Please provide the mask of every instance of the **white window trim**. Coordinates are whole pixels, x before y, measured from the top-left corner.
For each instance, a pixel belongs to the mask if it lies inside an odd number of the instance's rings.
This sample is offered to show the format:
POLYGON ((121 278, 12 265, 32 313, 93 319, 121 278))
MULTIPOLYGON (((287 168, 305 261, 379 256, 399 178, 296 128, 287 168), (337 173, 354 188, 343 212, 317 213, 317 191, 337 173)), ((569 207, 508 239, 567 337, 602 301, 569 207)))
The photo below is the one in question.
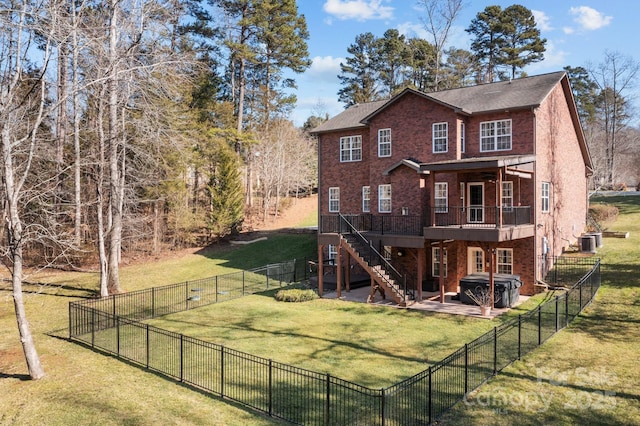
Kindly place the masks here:
POLYGON ((378 157, 390 157, 392 154, 392 145, 391 128, 386 128, 384 129, 378 129, 378 157), (388 153, 382 153, 383 149, 381 148, 384 146, 388 146, 388 153))
POLYGON ((356 135, 350 136, 341 137, 340 140, 339 152, 340 162, 353 162, 362 161, 362 139, 361 135, 356 135), (348 153, 348 158, 344 159, 343 153, 348 153), (359 152, 359 158, 356 158, 355 152, 359 152), (354 149, 354 144, 358 143, 358 147, 354 149), (348 144, 348 147, 344 147, 344 144, 348 144))
POLYGON ((498 120, 482 122, 480 124, 480 134, 479 138, 480 146, 480 152, 507 151, 512 150, 513 143, 512 136, 512 119, 506 119, 504 120, 498 120), (509 133, 499 135, 496 129, 497 129, 498 123, 506 123, 509 122, 509 133), (509 136, 509 148, 498 148, 498 138, 501 136, 509 136), (483 125, 490 125, 493 132, 493 136, 483 136, 483 125), (483 149, 483 142, 486 138, 486 140, 492 139, 492 149, 483 149))
POLYGON ((436 182, 434 186, 434 197, 435 213, 448 213, 448 182, 436 182), (436 202, 438 200, 444 200, 444 206, 438 206, 436 202), (438 188, 444 188, 444 196, 438 196, 440 191, 438 188))
POLYGON ((448 122, 440 122, 438 123, 432 123, 432 153, 448 153, 448 122), (444 150, 436 150, 436 141, 444 140, 444 150), (439 132, 443 131, 445 135, 440 135, 436 136, 436 132, 441 133, 439 132), (443 129, 436 130, 436 126, 444 126, 443 129))
POLYGON ((340 211, 340 187, 330 187, 328 193, 328 211, 332 213, 336 213, 340 211))
MULTIPOLYGON (((432 267, 431 271, 432 273, 432 277, 440 277, 439 272, 442 268, 438 268, 438 274, 436 274, 436 269, 439 264, 439 251, 440 247, 432 247, 432 267)), ((443 256, 444 276, 446 279, 447 275, 447 249, 443 247, 443 256)))
POLYGON ((330 244, 328 246, 328 258, 330 261, 334 261, 337 257, 337 252, 338 254, 337 247, 337 246, 330 244))
POLYGON ((392 213, 391 199, 392 200, 391 184, 386 184, 384 185, 379 185, 378 190, 378 213, 392 213), (389 209, 383 209, 383 202, 388 200, 389 209), (383 197, 384 193, 388 187, 388 197, 383 197))
POLYGON ((370 186, 363 186, 362 189, 362 211, 365 212, 370 212, 370 186))
POLYGON ((542 182, 541 189, 541 212, 546 213, 550 212, 550 183, 548 182, 542 182))
POLYGON ((513 249, 509 248, 503 249, 498 248, 496 251, 496 270, 495 268, 496 273, 513 274, 513 249), (508 262, 502 262, 501 259, 505 256, 501 256, 501 252, 508 255, 506 256, 510 261, 508 262), (506 267, 509 271, 503 270, 505 271, 500 272, 500 266, 506 267))

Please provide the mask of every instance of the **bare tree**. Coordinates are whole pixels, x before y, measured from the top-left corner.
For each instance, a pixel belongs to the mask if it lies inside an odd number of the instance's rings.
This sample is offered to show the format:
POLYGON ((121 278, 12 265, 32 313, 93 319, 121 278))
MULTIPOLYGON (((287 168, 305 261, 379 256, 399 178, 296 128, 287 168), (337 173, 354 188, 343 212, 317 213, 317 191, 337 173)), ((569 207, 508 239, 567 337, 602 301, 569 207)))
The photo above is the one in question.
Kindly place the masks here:
POLYGON ((30 377, 36 379, 42 378, 44 374, 26 316, 22 290, 24 267, 24 248, 29 241, 42 235, 43 228, 24 222, 25 205, 32 201, 30 196, 37 196, 42 187, 27 195, 29 179, 41 145, 41 132, 48 114, 52 111, 47 98, 47 86, 44 78, 51 55, 54 30, 58 16, 50 3, 40 4, 26 0, 20 3, 0 4, 0 87, 0 140, 2 155, 1 169, 3 178, 3 218, 6 228, 6 244, 2 249, 2 258, 12 275, 12 292, 19 332, 30 377), (28 59, 31 55, 36 32, 41 36, 42 60, 38 67, 31 66, 28 59))
POLYGON ((440 78, 440 66, 442 62, 442 58, 451 27, 461 11, 463 7, 463 0, 417 0, 417 4, 425 9, 426 17, 421 18, 425 29, 431 36, 436 55, 435 57, 434 78, 434 91, 437 91, 440 78))
POLYGON ((597 117, 601 131, 604 159, 603 184, 612 185, 616 183, 616 167, 619 144, 619 135, 628 125, 630 117, 630 96, 639 76, 640 70, 640 63, 629 57, 618 52, 606 51, 604 60, 596 66, 587 66, 593 81, 597 84, 599 92, 596 103, 598 112, 597 117))

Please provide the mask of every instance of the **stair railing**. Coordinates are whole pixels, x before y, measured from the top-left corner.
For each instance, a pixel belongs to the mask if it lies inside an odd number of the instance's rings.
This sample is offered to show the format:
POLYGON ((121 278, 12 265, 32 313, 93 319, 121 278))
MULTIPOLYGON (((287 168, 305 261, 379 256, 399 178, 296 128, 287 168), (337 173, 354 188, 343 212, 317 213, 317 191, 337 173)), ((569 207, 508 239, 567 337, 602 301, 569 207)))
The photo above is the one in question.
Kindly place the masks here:
MULTIPOLYGON (((363 236, 343 214, 339 214, 341 223, 340 226, 341 234, 347 233, 355 236, 359 244, 368 248, 368 257, 365 259, 370 267, 377 266, 379 265, 384 272, 389 275, 399 288, 403 290, 401 295, 402 301, 406 303, 407 285, 406 275, 402 275, 381 253, 373 247, 373 243, 363 236), (344 228, 349 232, 343 232, 344 228)), ((388 283, 389 287, 393 287, 393 283, 383 275, 380 276, 388 283)))

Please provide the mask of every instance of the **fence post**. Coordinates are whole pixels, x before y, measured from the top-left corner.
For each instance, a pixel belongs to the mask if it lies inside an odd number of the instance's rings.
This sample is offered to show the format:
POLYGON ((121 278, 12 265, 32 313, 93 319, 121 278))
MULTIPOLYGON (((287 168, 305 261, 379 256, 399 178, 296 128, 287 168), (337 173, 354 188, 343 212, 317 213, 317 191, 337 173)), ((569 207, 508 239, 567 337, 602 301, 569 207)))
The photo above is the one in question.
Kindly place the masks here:
POLYGON ((468 391, 468 343, 465 343, 464 348, 464 394, 466 395, 468 391))
POLYGON ((155 287, 152 287, 152 293, 151 312, 151 317, 154 318, 155 318, 155 287))
POLYGON ((150 365, 150 346, 149 329, 149 325, 145 323, 146 333, 146 368, 148 369, 150 365))
POLYGON ((496 375, 497 373, 497 326, 494 326, 494 363, 493 374, 496 375))
POLYGON ((325 425, 329 425, 331 423, 330 420, 330 375, 328 372, 326 375, 326 391, 325 412, 325 425))
POLYGON ((556 296, 555 301, 555 331, 558 332, 559 328, 559 296, 556 296))
POLYGON ((225 373, 225 364, 224 359, 225 347, 221 345, 221 351, 220 372, 220 396, 224 398, 224 392, 225 376, 224 371, 225 373))
POLYGON ((188 282, 187 280, 184 284, 185 289, 185 293, 184 297, 185 301, 185 310, 188 310, 189 308, 189 297, 188 282))
POLYGON ((432 422, 432 370, 432 366, 429 366, 428 371, 428 423, 431 424, 432 422))
POLYGON ((384 426, 385 424, 385 403, 386 397, 385 392, 385 388, 381 388, 381 425, 384 426))
POLYGON ((566 327, 568 325, 569 321, 569 297, 570 291, 565 293, 565 319, 563 328, 564 327, 566 327))
POLYGON ((180 366, 179 364, 180 370, 180 382, 183 382, 184 378, 184 335, 180 333, 180 366))
POLYGON ((270 418, 273 415, 272 410, 273 392, 272 388, 273 384, 272 379, 273 381, 272 375, 273 377, 272 370, 272 359, 269 359, 268 362, 269 369, 268 376, 268 400, 269 398, 268 407, 268 411, 270 418))
POLYGON ((540 346, 542 342, 542 305, 539 305, 538 308, 538 346, 540 346))
POLYGON ((111 296, 112 300, 112 310, 113 318, 116 318, 116 300, 115 302, 116 295, 113 295, 111 296))
POLYGON ((96 310, 95 307, 91 309, 91 346, 94 347, 95 347, 95 314, 96 310))
POLYGON ((521 359, 521 316, 523 315, 519 314, 518 317, 518 360, 521 359))
POLYGON ((119 358, 120 354, 120 319, 119 317, 115 317, 116 325, 116 353, 118 356, 119 358))

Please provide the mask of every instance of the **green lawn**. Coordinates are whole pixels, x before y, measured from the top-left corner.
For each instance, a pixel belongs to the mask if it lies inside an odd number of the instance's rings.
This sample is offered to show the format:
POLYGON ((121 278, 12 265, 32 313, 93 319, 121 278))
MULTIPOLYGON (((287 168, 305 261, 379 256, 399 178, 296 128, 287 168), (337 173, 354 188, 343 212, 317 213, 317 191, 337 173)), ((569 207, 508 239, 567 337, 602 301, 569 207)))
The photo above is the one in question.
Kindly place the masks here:
POLYGON ((151 321, 155 326, 226 346, 241 351, 322 373, 328 372, 337 377, 373 388, 387 387, 426 369, 429 364, 440 360, 461 346, 492 328, 496 323, 482 319, 384 307, 329 299, 321 299, 300 303, 278 302, 268 294, 250 296, 175 314, 151 321))
POLYGON ((603 284, 594 302, 568 328, 557 334, 539 348, 504 370, 501 374, 479 389, 465 402, 457 405, 440 423, 447 425, 512 425, 516 419, 519 425, 640 425, 640 386, 637 373, 640 362, 640 197, 621 197, 601 198, 591 201, 615 204, 620 208, 621 217, 610 229, 630 232, 630 239, 606 238, 597 255, 602 258, 602 272, 603 284))

